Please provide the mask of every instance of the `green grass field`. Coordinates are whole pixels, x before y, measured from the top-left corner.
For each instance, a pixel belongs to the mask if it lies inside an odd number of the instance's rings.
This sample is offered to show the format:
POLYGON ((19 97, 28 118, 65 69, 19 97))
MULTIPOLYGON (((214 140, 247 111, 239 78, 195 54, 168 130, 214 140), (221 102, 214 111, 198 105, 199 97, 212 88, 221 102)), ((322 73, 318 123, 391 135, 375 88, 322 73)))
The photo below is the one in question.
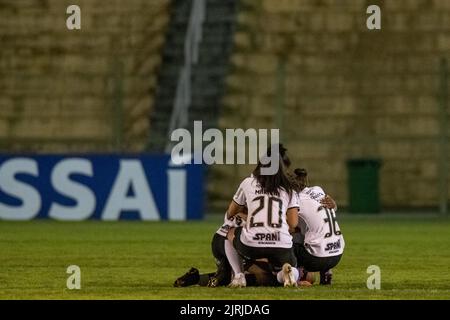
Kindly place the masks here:
POLYGON ((184 223, 166 222, 154 223, 132 222, 95 222, 66 223, 50 221, 10 222, 0 221, 0 299, 7 299, 450 299, 450 220, 433 216, 341 216, 340 223, 346 242, 345 254, 339 266, 335 269, 333 286, 327 287, 316 285, 310 288, 243 288, 239 289, 190 287, 186 288, 172 288, 173 281, 193 265, 205 272, 214 271, 215 267, 210 250, 211 237, 221 223, 221 217, 209 218, 206 222, 184 223), (66 270, 69 265, 78 265, 81 269, 81 290, 67 290, 66 285, 66 270), (366 286, 368 265, 378 265, 381 269, 381 290, 368 290, 366 286))

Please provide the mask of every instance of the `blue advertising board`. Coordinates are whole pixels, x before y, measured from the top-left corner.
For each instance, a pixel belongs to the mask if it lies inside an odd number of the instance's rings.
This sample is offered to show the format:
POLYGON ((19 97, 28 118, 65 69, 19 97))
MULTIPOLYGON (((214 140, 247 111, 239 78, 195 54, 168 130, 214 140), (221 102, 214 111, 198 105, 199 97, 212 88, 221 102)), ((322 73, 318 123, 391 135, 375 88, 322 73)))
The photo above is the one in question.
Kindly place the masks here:
POLYGON ((104 154, 106 155, 78 155, 74 156, 52 155, 27 156, 23 155, 0 155, 0 220, 29 220, 37 218, 49 218, 59 220, 77 221, 91 219, 110 220, 108 221, 137 219, 144 220, 186 220, 203 218, 204 191, 203 184, 203 166, 191 164, 181 165, 173 165, 169 155, 139 155, 133 156, 104 154))

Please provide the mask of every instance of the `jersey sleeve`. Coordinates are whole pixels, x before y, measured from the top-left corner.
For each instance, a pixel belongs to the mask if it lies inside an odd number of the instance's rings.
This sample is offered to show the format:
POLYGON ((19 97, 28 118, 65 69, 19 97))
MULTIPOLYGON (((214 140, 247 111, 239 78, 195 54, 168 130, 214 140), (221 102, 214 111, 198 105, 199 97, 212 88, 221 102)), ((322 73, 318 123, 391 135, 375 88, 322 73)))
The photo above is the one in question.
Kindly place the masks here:
POLYGON ((299 196, 297 192, 293 192, 289 202, 288 205, 288 209, 293 208, 299 208, 299 196))
POLYGON ((315 196, 312 196, 317 200, 322 200, 325 196, 326 194, 324 190, 319 186, 314 186, 310 188, 311 193, 315 196))
POLYGON ((239 205, 241 206, 245 206, 246 202, 246 199, 244 189, 244 185, 245 179, 240 185, 238 189, 233 197, 233 201, 239 205))

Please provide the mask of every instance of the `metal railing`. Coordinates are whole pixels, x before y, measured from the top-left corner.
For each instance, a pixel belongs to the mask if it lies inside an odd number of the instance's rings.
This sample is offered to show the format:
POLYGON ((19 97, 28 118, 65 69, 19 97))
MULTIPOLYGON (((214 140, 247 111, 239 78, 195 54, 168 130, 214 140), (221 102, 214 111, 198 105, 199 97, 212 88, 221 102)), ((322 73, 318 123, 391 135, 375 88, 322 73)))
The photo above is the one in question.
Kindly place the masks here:
POLYGON ((203 25, 206 15, 206 0, 192 0, 192 4, 189 21, 186 34, 184 46, 184 64, 180 71, 179 77, 178 79, 175 98, 169 126, 168 137, 168 141, 166 145, 165 151, 169 153, 173 143, 170 140, 171 133, 177 128, 186 126, 189 118, 189 109, 192 99, 191 84, 192 66, 198 63, 199 55, 199 47, 203 37, 203 25))

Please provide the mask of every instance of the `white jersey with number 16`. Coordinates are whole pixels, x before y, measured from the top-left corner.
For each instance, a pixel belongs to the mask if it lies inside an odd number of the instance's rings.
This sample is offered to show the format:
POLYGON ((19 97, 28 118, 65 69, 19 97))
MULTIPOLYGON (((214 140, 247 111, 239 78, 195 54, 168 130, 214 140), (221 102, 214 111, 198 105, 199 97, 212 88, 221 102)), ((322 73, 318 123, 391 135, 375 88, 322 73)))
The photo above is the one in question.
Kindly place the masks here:
POLYGON ((305 188, 299 195, 300 210, 299 211, 299 222, 300 228, 305 237, 304 244, 307 251, 312 255, 318 257, 328 257, 342 254, 345 246, 344 239, 336 219, 336 214, 334 209, 325 208, 320 202, 324 197, 325 193, 321 187, 312 187, 310 188, 305 188))

